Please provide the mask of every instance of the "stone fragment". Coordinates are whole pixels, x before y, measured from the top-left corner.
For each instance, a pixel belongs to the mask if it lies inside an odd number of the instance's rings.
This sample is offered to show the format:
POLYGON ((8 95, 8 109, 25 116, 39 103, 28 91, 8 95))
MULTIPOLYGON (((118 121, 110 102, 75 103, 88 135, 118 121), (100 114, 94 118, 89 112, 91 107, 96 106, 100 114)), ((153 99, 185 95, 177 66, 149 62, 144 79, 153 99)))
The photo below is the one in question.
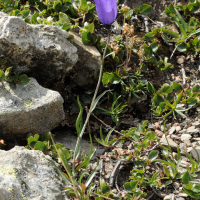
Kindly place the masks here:
POLYGON ((155 122, 155 128, 158 130, 160 130, 160 122, 155 122))
POLYGON ((94 72, 100 69, 102 61, 101 60, 101 55, 99 51, 97 50, 95 46, 87 46, 82 43, 82 39, 74 33, 70 31, 69 34, 73 36, 74 37, 71 41, 73 45, 77 48, 78 58, 78 60, 76 64, 73 68, 75 71, 78 71, 78 73, 76 73, 71 77, 69 78, 74 80, 78 86, 83 87, 94 84, 94 72))
POLYGON ((176 197, 176 200, 185 200, 185 198, 181 197, 176 197))
POLYGON ((174 126, 172 126, 169 131, 169 135, 173 134, 176 130, 176 127, 174 126))
POLYGON ((185 134, 187 130, 185 129, 181 130, 180 129, 179 133, 184 134, 185 134))
POLYGON ((184 144, 188 145, 187 146, 187 147, 191 147, 192 145, 192 144, 188 138, 187 137, 184 141, 184 144))
POLYGON ((63 190, 66 186, 61 177, 52 163, 48 159, 52 160, 50 156, 46 155, 40 151, 36 150, 29 150, 22 147, 16 147, 8 151, 0 150, 0 158, 1 156, 0 164, 0 199, 3 200, 15 199, 18 200, 46 200, 44 199, 53 200, 68 200, 66 193, 63 193, 63 190))
POLYGON ((200 146, 194 148, 191 152, 191 156, 198 161, 198 156, 200 160, 200 146), (194 150, 194 149, 196 149, 194 150), (195 150, 197 150, 195 151, 195 150))
MULTIPOLYGON (((170 138, 167 138, 170 146, 175 149, 176 149, 178 145, 170 138)), ((168 146, 167 140, 166 139, 164 134, 160 141, 161 144, 165 146, 168 146)))
POLYGON ((183 142, 187 139, 191 139, 192 136, 189 134, 182 134, 181 137, 181 141, 183 141, 183 142))
POLYGON ((173 194, 168 194, 170 195, 166 195, 163 200, 175 200, 175 195, 173 194))
POLYGON ((38 134, 43 134, 51 130, 57 126, 64 118, 63 104, 63 100, 61 96, 58 92, 47 89, 40 86, 34 78, 30 78, 30 83, 26 86, 15 85, 11 83, 5 82, 0 82, 0 107, 1 105, 0 114, 0 134, 2 134, 6 137, 12 138, 17 136, 24 135, 29 133, 38 134))
POLYGON ((180 193, 176 196, 180 197, 184 197, 182 198, 186 197, 185 198, 189 196, 185 193, 180 193))
POLYGON ((198 121, 196 121, 192 123, 192 126, 195 126, 195 128, 199 128, 200 126, 200 122, 198 121))
POLYGON ((188 128, 187 131, 189 133, 199 133, 199 128, 195 128, 195 126, 192 126, 188 128))
POLYGON ((155 134, 156 133, 158 137, 162 137, 164 133, 163 132, 159 130, 155 130, 155 134))
MULTIPOLYGON (((77 139, 77 137, 74 132, 69 129, 65 131, 53 132, 54 135, 55 133, 54 141, 57 143, 61 143, 66 147, 72 150, 74 150, 76 145, 77 139)), ((81 146, 81 151, 85 152, 88 156, 90 149, 91 145, 89 140, 87 140, 83 138, 82 137, 81 146)), ((97 149, 98 147, 96 143, 93 143, 93 149, 97 149)))
POLYGON ((66 76, 66 72, 70 70, 74 66, 78 59, 77 48, 68 41, 69 34, 65 31, 54 26, 48 25, 32 25, 27 23, 22 19, 18 17, 14 16, 9 16, 2 12, 0 12, 0 45, 1 47, 0 52, 1 56, 6 57, 7 61, 7 66, 13 66, 14 71, 20 74, 24 73, 32 77, 36 78, 39 83, 46 87, 50 86, 56 82, 61 80, 66 76))
POLYGON ((177 126, 176 129, 177 134, 180 130, 181 132, 181 126, 177 126))
POLYGON ((183 152, 187 152, 187 148, 186 144, 182 143, 180 143, 179 147, 182 153, 183 152))

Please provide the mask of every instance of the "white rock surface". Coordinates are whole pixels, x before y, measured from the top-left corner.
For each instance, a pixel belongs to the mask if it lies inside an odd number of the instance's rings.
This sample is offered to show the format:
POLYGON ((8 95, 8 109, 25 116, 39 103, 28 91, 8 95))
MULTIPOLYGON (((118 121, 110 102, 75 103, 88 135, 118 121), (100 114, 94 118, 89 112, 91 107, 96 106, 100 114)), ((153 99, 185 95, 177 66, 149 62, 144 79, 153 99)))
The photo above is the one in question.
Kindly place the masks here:
POLYGON ((69 34, 65 31, 54 26, 46 25, 35 25, 27 24, 25 21, 18 17, 13 16, 9 16, 2 12, 0 12, 0 54, 1 56, 5 56, 8 61, 7 65, 13 66, 13 68, 16 72, 20 74, 24 73, 37 79, 40 82, 44 82, 43 86, 51 85, 54 82, 59 80, 65 76, 66 72, 70 70, 78 60, 77 48, 68 41, 69 34))
POLYGON ((191 139, 192 136, 189 134, 182 134, 181 137, 181 141, 183 141, 183 142, 187 139, 191 139))
POLYGON ((197 162, 198 160, 198 156, 200 160, 200 146, 197 147, 196 146, 194 151, 194 148, 191 152, 192 157, 196 159, 197 162), (196 151, 195 152, 195 150, 196 150, 196 151), (197 156, 197 154, 198 154, 198 155, 197 156))
POLYGON ((51 159, 49 156, 45 155, 40 151, 32 150, 28 150, 23 147, 16 147, 8 151, 0 150, 0 158, 1 156, 0 164, 0 199, 3 200, 15 199, 16 200, 66 200, 68 199, 65 193, 61 193, 66 185, 65 184, 50 161, 46 159, 51 159))
POLYGON ((169 141, 170 148, 171 147, 175 149, 176 149, 178 145, 170 138, 168 136, 167 138, 166 140, 166 138, 164 134, 160 141, 161 144, 165 146, 168 146, 168 144, 169 141), (167 140, 168 138, 168 141, 167 143, 167 140))
POLYGON ((6 82, 1 82, 0 85, 0 134, 4 134, 4 137, 8 137, 10 138, 29 133, 34 133, 43 134, 51 130, 57 126, 64 118, 63 104, 63 100, 61 96, 58 92, 47 89, 40 86, 34 78, 30 78, 30 83, 26 86, 22 86, 6 82))
POLYGON ((81 37, 80 37, 73 32, 69 31, 71 32, 68 33, 74 37, 71 41, 72 44, 77 48, 78 60, 74 67, 72 68, 79 73, 75 73, 71 76, 71 80, 74 80, 76 84, 77 85, 81 87, 86 87, 86 86, 94 84, 94 72, 100 69, 101 63, 101 55, 99 51, 97 50, 95 46, 87 46, 82 43, 82 41, 81 37))

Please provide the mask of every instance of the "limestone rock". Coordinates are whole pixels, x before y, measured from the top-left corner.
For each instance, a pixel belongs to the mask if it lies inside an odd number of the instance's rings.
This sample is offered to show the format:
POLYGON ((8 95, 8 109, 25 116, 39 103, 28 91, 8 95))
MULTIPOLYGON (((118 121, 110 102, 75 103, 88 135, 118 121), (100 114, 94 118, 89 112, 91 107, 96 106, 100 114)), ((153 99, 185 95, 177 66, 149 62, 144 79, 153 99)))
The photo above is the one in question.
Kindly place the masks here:
MULTIPOLYGON (((176 149, 178 145, 170 138, 169 137, 167 138, 169 143, 170 147, 176 149)), ((161 144, 165 146, 169 146, 168 145, 165 135, 164 134, 160 141, 161 144)))
POLYGON ((11 199, 22 200, 68 200, 66 194, 62 192, 65 186, 66 186, 62 179, 51 162, 48 159, 52 160, 49 156, 45 155, 40 151, 34 150, 28 150, 23 147, 16 146, 16 147, 8 151, 0 150, 0 155, 1 159, 0 164, 0 200, 7 200, 11 199))
MULTIPOLYGON (((61 143, 66 147, 72 150, 74 150, 76 145, 77 139, 77 137, 74 132, 69 129, 68 129, 65 131, 54 132, 52 133, 56 135, 55 136, 54 139, 55 143, 61 143)), ((87 138, 87 140, 83 138, 82 137, 81 146, 81 151, 85 152, 88 156, 91 147, 90 144, 90 142, 87 138)), ((95 149, 99 148, 98 147, 96 143, 93 143, 93 148, 95 149)))
POLYGON ((191 152, 192 157, 196 159, 198 162, 198 156, 199 158, 200 160, 200 146, 197 147, 196 146, 194 151, 194 148, 191 152), (195 152, 195 150, 196 150, 196 151, 195 152), (198 152, 198 155, 197 154, 198 152))
POLYGON ((74 70, 78 72, 79 73, 75 73, 72 78, 76 83, 78 86, 83 87, 94 84, 94 71, 100 69, 101 63, 101 55, 97 49, 93 46, 87 46, 82 43, 82 39, 77 35, 73 32, 69 31, 71 32, 68 33, 74 37, 71 41, 73 45, 77 48, 78 60, 78 61, 74 67, 73 68, 74 70))
POLYGON ((181 141, 183 141, 183 142, 187 139, 191 139, 192 136, 189 134, 182 134, 181 137, 181 141))
POLYGON ((30 83, 26 86, 22 86, 6 82, 1 82, 0 85, 0 134, 4 134, 4 137, 8 137, 10 138, 22 135, 22 136, 28 133, 34 133, 43 134, 49 131, 57 126, 64 118, 63 104, 63 100, 61 96, 58 92, 47 89, 40 86, 34 78, 30 78, 30 83))
POLYGON ((67 32, 54 26, 46 25, 35 25, 27 24, 25 21, 18 17, 13 16, 9 16, 4 13, 0 12, 0 54, 6 58, 8 62, 7 65, 12 66, 14 71, 20 74, 24 73, 37 79, 40 84, 41 82, 43 86, 49 87, 55 82, 65 77, 67 71, 71 69, 78 60, 78 56, 76 53, 77 49, 66 39, 70 36, 67 32))

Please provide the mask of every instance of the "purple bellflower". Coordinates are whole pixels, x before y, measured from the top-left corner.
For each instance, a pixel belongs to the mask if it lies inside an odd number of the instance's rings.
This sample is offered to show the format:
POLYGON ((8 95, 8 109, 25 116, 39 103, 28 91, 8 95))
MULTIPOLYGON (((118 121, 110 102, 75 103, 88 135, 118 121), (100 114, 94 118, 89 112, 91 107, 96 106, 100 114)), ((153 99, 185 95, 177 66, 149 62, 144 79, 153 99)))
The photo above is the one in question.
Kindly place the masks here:
POLYGON ((117 3, 116 1, 118 0, 94 0, 96 5, 96 9, 98 17, 101 23, 106 24, 104 25, 112 24, 115 20, 117 16, 117 3))

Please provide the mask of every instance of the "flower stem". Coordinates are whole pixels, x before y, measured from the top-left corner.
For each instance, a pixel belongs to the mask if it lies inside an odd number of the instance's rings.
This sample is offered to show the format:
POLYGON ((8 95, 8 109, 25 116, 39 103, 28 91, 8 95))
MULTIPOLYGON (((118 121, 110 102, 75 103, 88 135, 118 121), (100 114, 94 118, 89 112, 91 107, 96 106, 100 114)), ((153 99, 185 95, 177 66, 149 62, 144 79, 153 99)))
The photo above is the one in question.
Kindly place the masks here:
MULTIPOLYGON (((93 106, 94 106, 94 102, 95 102, 98 91, 98 90, 100 86, 102 75, 103 70, 104 60, 106 53, 107 48, 110 40, 110 25, 107 30, 108 30, 108 37, 105 49, 104 50, 102 61, 101 68, 100 66, 100 71, 97 85, 95 91, 91 104, 89 111, 84 124, 80 133, 77 140, 76 146, 74 152, 77 152, 78 146, 80 145, 80 141, 82 137, 84 132, 89 119, 92 112, 93 106)), ((74 169, 74 163, 73 164, 73 168, 72 172, 74 169)), ((74 158, 75 159, 75 156, 74 154, 74 158)), ((74 162, 76 161, 74 160, 74 162)))

